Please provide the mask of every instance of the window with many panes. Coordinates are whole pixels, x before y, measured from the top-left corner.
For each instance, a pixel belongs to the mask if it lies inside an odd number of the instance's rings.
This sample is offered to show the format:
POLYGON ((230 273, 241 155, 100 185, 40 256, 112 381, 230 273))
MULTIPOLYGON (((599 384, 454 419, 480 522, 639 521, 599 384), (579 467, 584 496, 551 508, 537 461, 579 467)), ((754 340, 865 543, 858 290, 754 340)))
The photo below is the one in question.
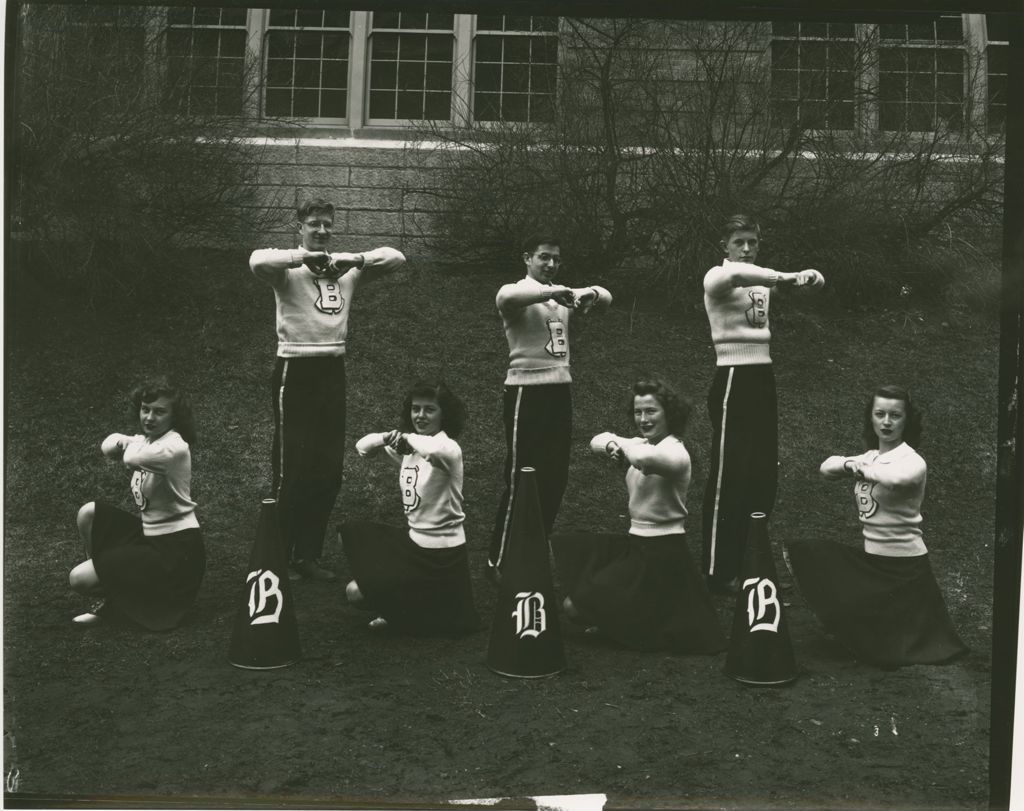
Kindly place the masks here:
POLYGON ((203 7, 172 7, 168 9, 167 53, 169 102, 184 107, 189 113, 234 115, 241 114, 243 105, 247 28, 247 10, 243 8, 203 7))
POLYGON ((312 9, 270 9, 265 35, 264 114, 268 116, 333 119, 340 122, 347 117, 350 41, 350 10, 336 6, 330 10, 312 9))
POLYGON ((930 131, 947 128, 958 129, 962 128, 965 96, 965 44, 961 17, 954 16, 927 22, 908 24, 884 23, 879 26, 878 82, 879 102, 878 122, 881 130, 930 131))
POLYGON ((774 22, 772 26, 771 61, 771 95, 773 118, 778 124, 853 129, 854 123, 855 53, 856 47, 854 25, 850 23, 800 22, 774 22))
POLYGON ((368 122, 392 123, 405 120, 450 120, 452 115, 453 72, 455 39, 454 28, 454 14, 427 12, 392 12, 374 11, 372 17, 368 48, 369 62, 368 122))
POLYGON ((1000 132, 1005 125, 1008 90, 1008 73, 1010 53, 1009 47, 1009 34, 1010 20, 1009 15, 991 14, 986 16, 986 27, 987 97, 986 101, 987 127, 990 133, 1000 132))
POLYGON ((481 15, 477 17, 473 66, 473 118, 478 121, 547 121, 552 117, 558 62, 558 18, 505 15, 481 15))

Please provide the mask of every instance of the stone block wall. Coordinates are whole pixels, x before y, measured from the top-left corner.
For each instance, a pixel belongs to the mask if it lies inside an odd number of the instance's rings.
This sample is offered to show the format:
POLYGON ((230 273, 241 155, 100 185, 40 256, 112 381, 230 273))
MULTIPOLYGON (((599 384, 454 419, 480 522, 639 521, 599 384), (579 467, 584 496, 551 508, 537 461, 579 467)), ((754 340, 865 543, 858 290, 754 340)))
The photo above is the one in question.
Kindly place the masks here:
POLYGON ((436 205, 430 195, 423 192, 431 185, 430 160, 410 152, 417 148, 405 142, 347 138, 269 139, 263 143, 263 158, 254 195, 255 204, 268 210, 281 225, 267 235, 266 246, 290 247, 295 244, 295 208, 301 201, 314 197, 322 197, 336 204, 335 243, 338 249, 360 250, 388 244, 405 252, 411 260, 423 255, 432 232, 431 209, 436 205))

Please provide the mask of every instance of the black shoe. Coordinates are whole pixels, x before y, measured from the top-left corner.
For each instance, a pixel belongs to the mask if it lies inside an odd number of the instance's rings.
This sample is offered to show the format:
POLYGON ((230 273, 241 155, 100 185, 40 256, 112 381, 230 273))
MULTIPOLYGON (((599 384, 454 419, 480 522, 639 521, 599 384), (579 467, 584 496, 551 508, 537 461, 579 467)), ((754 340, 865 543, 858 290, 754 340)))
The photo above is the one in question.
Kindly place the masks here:
POLYGON ((297 560, 292 562, 291 567, 291 573, 297 574, 300 578, 327 582, 336 580, 336 576, 334 572, 322 567, 317 560, 297 560))

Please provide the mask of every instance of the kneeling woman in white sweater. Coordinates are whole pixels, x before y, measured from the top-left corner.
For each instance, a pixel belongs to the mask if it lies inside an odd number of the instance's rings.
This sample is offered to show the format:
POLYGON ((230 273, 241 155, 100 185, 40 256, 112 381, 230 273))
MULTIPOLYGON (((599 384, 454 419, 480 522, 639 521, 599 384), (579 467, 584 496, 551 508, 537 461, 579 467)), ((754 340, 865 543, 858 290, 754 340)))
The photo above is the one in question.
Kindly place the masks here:
POLYGON ((463 464, 461 448, 455 440, 467 419, 464 405, 444 384, 422 381, 414 385, 404 399, 398 430, 365 435, 355 446, 363 458, 382 450, 399 466, 399 489, 408 525, 404 529, 368 521, 350 521, 341 525, 342 544, 354 577, 345 588, 350 602, 379 614, 369 627, 419 635, 459 635, 479 629, 481 625, 473 600, 466 549, 462 492, 463 464))
POLYGON ((915 449, 921 436, 921 418, 906 389, 883 385, 868 400, 864 418, 864 439, 870 450, 857 456, 830 456, 819 467, 825 479, 854 479, 854 495, 863 531, 863 549, 828 541, 791 543, 787 547, 788 561, 803 596, 826 628, 859 659, 884 667, 945 662, 968 650, 955 631, 935 579, 920 527, 928 466, 915 449))
POLYGON ((681 439, 691 408, 660 380, 635 382, 629 402, 629 413, 641 436, 623 437, 606 431, 592 439, 590 448, 627 468, 625 476, 629 499, 630 528, 628 533, 603 534, 581 533, 552 536, 552 546, 562 587, 567 594, 564 604, 568 616, 596 628, 599 634, 632 649, 709 654, 723 650, 726 644, 709 592, 687 548, 685 530, 686 498, 691 476, 691 459, 681 439))

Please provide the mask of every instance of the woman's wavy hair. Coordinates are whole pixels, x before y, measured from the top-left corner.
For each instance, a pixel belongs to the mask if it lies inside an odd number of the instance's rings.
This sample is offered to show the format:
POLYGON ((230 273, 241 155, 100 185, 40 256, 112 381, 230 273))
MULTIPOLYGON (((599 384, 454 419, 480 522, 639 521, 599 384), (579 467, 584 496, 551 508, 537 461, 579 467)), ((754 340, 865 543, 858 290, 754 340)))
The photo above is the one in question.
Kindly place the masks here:
POLYGON ((134 424, 138 424, 141 404, 152 402, 161 397, 167 397, 171 404, 171 428, 179 433, 184 440, 190 445, 194 444, 197 438, 194 416, 190 399, 184 390, 166 377, 161 376, 145 380, 134 388, 131 395, 131 417, 134 424))
POLYGON ((441 428, 449 437, 456 438, 460 435, 468 419, 468 413, 465 405, 448 387, 443 381, 421 380, 413 385, 405 395, 400 416, 400 429, 406 433, 414 431, 411 414, 412 401, 415 396, 435 399, 441 410, 441 428))
POLYGON ((866 445, 869 449, 877 449, 879 445, 879 440, 873 429, 872 416, 875 398, 878 397, 902 401, 905 405, 906 413, 906 419, 902 440, 916 450, 920 446, 923 424, 923 416, 921 411, 915 406, 907 389, 894 385, 878 386, 868 399, 864 411, 863 437, 866 445))
POLYGON ((689 401, 679 395, 665 382, 656 378, 642 378, 633 384, 627 408, 627 415, 630 424, 635 431, 634 404, 636 396, 653 395, 665 411, 667 424, 668 432, 678 438, 682 437, 688 424, 692 410, 692 406, 689 401))

